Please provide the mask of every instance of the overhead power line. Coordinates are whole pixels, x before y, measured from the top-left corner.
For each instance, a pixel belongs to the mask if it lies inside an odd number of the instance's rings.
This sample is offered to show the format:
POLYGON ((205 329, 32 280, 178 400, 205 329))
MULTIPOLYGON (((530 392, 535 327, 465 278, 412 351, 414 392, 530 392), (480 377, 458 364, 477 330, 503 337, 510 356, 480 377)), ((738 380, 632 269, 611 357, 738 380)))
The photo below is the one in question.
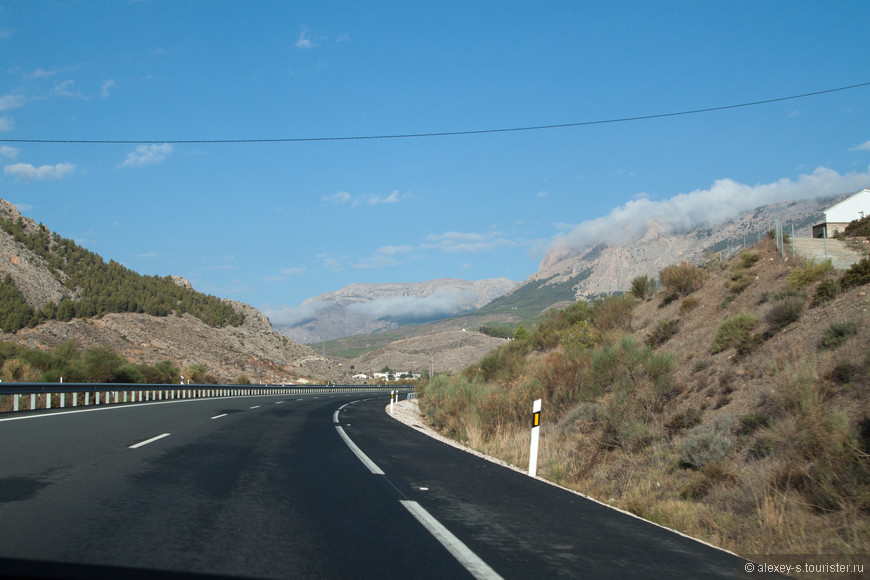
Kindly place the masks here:
POLYGON ((870 81, 857 84, 807 93, 749 102, 674 112, 598 120, 519 127, 454 131, 376 135, 352 136, 232 139, 209 139, 141 140, 132 139, 120 140, 96 139, 0 139, 0 142, 13 143, 93 144, 212 144, 313 142, 419 138, 474 135, 555 129, 630 122, 697 114, 749 107, 800 99, 870 86, 870 81))

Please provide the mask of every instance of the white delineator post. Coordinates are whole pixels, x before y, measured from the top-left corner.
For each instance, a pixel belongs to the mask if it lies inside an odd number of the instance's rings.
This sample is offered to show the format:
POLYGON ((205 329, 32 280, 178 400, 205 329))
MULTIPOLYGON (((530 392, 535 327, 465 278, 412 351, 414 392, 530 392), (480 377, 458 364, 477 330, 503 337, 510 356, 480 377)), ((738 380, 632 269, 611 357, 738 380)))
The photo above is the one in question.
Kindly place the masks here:
POLYGON ((531 435, 531 441, 529 467, 529 475, 532 477, 536 477, 537 467, 537 460, 539 444, 540 416, 542 399, 534 400, 533 407, 533 423, 531 435))
POLYGON ((390 412, 391 416, 393 414, 393 410, 395 395, 396 391, 392 390, 391 392, 390 407, 390 412))

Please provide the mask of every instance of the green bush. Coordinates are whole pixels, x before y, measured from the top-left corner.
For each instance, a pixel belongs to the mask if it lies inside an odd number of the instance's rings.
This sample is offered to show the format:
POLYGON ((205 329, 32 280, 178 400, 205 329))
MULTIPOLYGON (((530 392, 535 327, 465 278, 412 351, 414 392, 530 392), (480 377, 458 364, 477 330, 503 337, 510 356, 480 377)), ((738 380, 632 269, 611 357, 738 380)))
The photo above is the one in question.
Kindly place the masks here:
POLYGON ((870 259, 864 258, 859 262, 853 265, 839 278, 839 283, 842 288, 846 289, 863 285, 870 283, 870 259))
POLYGON ((742 252, 740 261, 738 264, 738 268, 745 269, 751 268, 752 266, 760 260, 760 255, 756 252, 748 251, 750 252, 742 252))
POLYGON ((849 321, 833 322, 824 332, 824 334, 818 345, 819 350, 829 349, 833 349, 839 346, 858 333, 859 327, 858 322, 849 321))
POLYGON ((681 264, 668 266, 660 271, 659 278, 663 286, 672 294, 679 296, 686 296, 702 287, 707 274, 705 270, 687 262, 682 262, 681 264))
POLYGON ((619 296, 613 296, 597 300, 593 304, 591 316, 591 321, 598 331, 603 333, 612 330, 630 331, 632 326, 633 312, 636 304, 630 295, 623 295, 619 296))
POLYGON ((701 469, 708 465, 721 460, 734 448, 735 439, 730 432, 732 419, 728 417, 721 417, 716 420, 701 424, 691 429, 687 434, 681 448, 680 462, 681 466, 696 469, 701 469))
POLYGON ((700 410, 692 408, 673 416, 665 425, 666 428, 671 435, 675 435, 693 427, 701 423, 702 412, 700 410))
POLYGON ((802 265, 792 268, 787 278, 788 281, 793 288, 800 288, 808 285, 822 278, 825 274, 833 269, 830 258, 820 263, 805 260, 802 265))
POLYGON ((630 293, 637 298, 641 300, 646 300, 651 297, 655 290, 655 280, 646 275, 635 277, 632 281, 630 293))
POLYGON ((657 326, 646 338, 645 343, 650 346, 655 347, 659 346, 674 336, 679 331, 680 319, 675 319, 670 321, 659 321, 657 326))
POLYGON ((838 281, 828 279, 826 280, 822 280, 816 288, 811 304, 811 307, 819 306, 828 302, 836 297, 840 291, 840 287, 838 281))
POLYGON ((777 331, 792 323, 797 321, 800 317, 804 306, 804 298, 794 296, 782 299, 771 305, 765 314, 765 320, 770 325, 772 330, 777 331))
POLYGON ((681 314, 688 312, 697 308, 700 304, 700 300, 696 297, 692 296, 688 296, 682 300, 679 310, 681 314))
POLYGON ((754 276, 746 270, 738 269, 733 272, 730 280, 727 285, 728 289, 734 294, 739 294, 749 287, 754 280, 754 276))
POLYGON ((843 233, 847 237, 854 237, 858 236, 863 237, 870 237, 870 215, 857 220, 854 220, 848 224, 846 226, 843 233))
POLYGON ((739 348, 752 341, 752 336, 751 332, 756 326, 758 321, 756 317, 750 313, 746 312, 742 312, 726 319, 719 324, 714 339, 711 354, 719 353, 732 347, 739 348))

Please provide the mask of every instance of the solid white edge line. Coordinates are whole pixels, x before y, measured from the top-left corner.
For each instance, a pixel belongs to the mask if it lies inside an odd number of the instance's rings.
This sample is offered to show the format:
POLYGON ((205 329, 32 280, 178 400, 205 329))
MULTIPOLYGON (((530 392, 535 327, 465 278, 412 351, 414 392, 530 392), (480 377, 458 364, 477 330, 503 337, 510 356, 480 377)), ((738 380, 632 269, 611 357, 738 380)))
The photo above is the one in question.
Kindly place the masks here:
POLYGON ((170 435, 170 433, 166 433, 159 435, 138 443, 129 446, 130 449, 136 449, 153 442, 166 437, 170 435))
POLYGON ((365 466, 375 475, 384 475, 384 472, 369 458, 363 453, 349 437, 340 426, 336 425, 335 427, 341 437, 350 449, 365 466))
POLYGON ((501 579, 502 577, 496 572, 460 540, 455 536, 417 502, 409 500, 400 500, 400 502, 415 518, 423 526, 477 579, 501 579))
POLYGON ((212 417, 209 419, 215 420, 213 419, 218 419, 226 416, 227 414, 228 413, 224 413, 212 417))

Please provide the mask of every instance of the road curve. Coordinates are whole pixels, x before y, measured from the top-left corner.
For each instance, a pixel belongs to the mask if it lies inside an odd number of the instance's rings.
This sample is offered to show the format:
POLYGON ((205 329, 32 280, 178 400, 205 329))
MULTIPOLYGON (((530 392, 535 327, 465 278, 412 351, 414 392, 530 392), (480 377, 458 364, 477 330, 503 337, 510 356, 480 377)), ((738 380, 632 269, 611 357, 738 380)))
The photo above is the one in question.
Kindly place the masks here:
POLYGON ((38 414, 14 421, 0 415, 0 575, 41 577, 210 577, 291 578, 638 577, 733 577, 740 563, 735 557, 444 445, 384 415, 384 397, 357 402, 359 394, 325 396, 279 395, 168 402, 38 414), (352 451, 345 438, 383 472, 375 473, 352 451))

